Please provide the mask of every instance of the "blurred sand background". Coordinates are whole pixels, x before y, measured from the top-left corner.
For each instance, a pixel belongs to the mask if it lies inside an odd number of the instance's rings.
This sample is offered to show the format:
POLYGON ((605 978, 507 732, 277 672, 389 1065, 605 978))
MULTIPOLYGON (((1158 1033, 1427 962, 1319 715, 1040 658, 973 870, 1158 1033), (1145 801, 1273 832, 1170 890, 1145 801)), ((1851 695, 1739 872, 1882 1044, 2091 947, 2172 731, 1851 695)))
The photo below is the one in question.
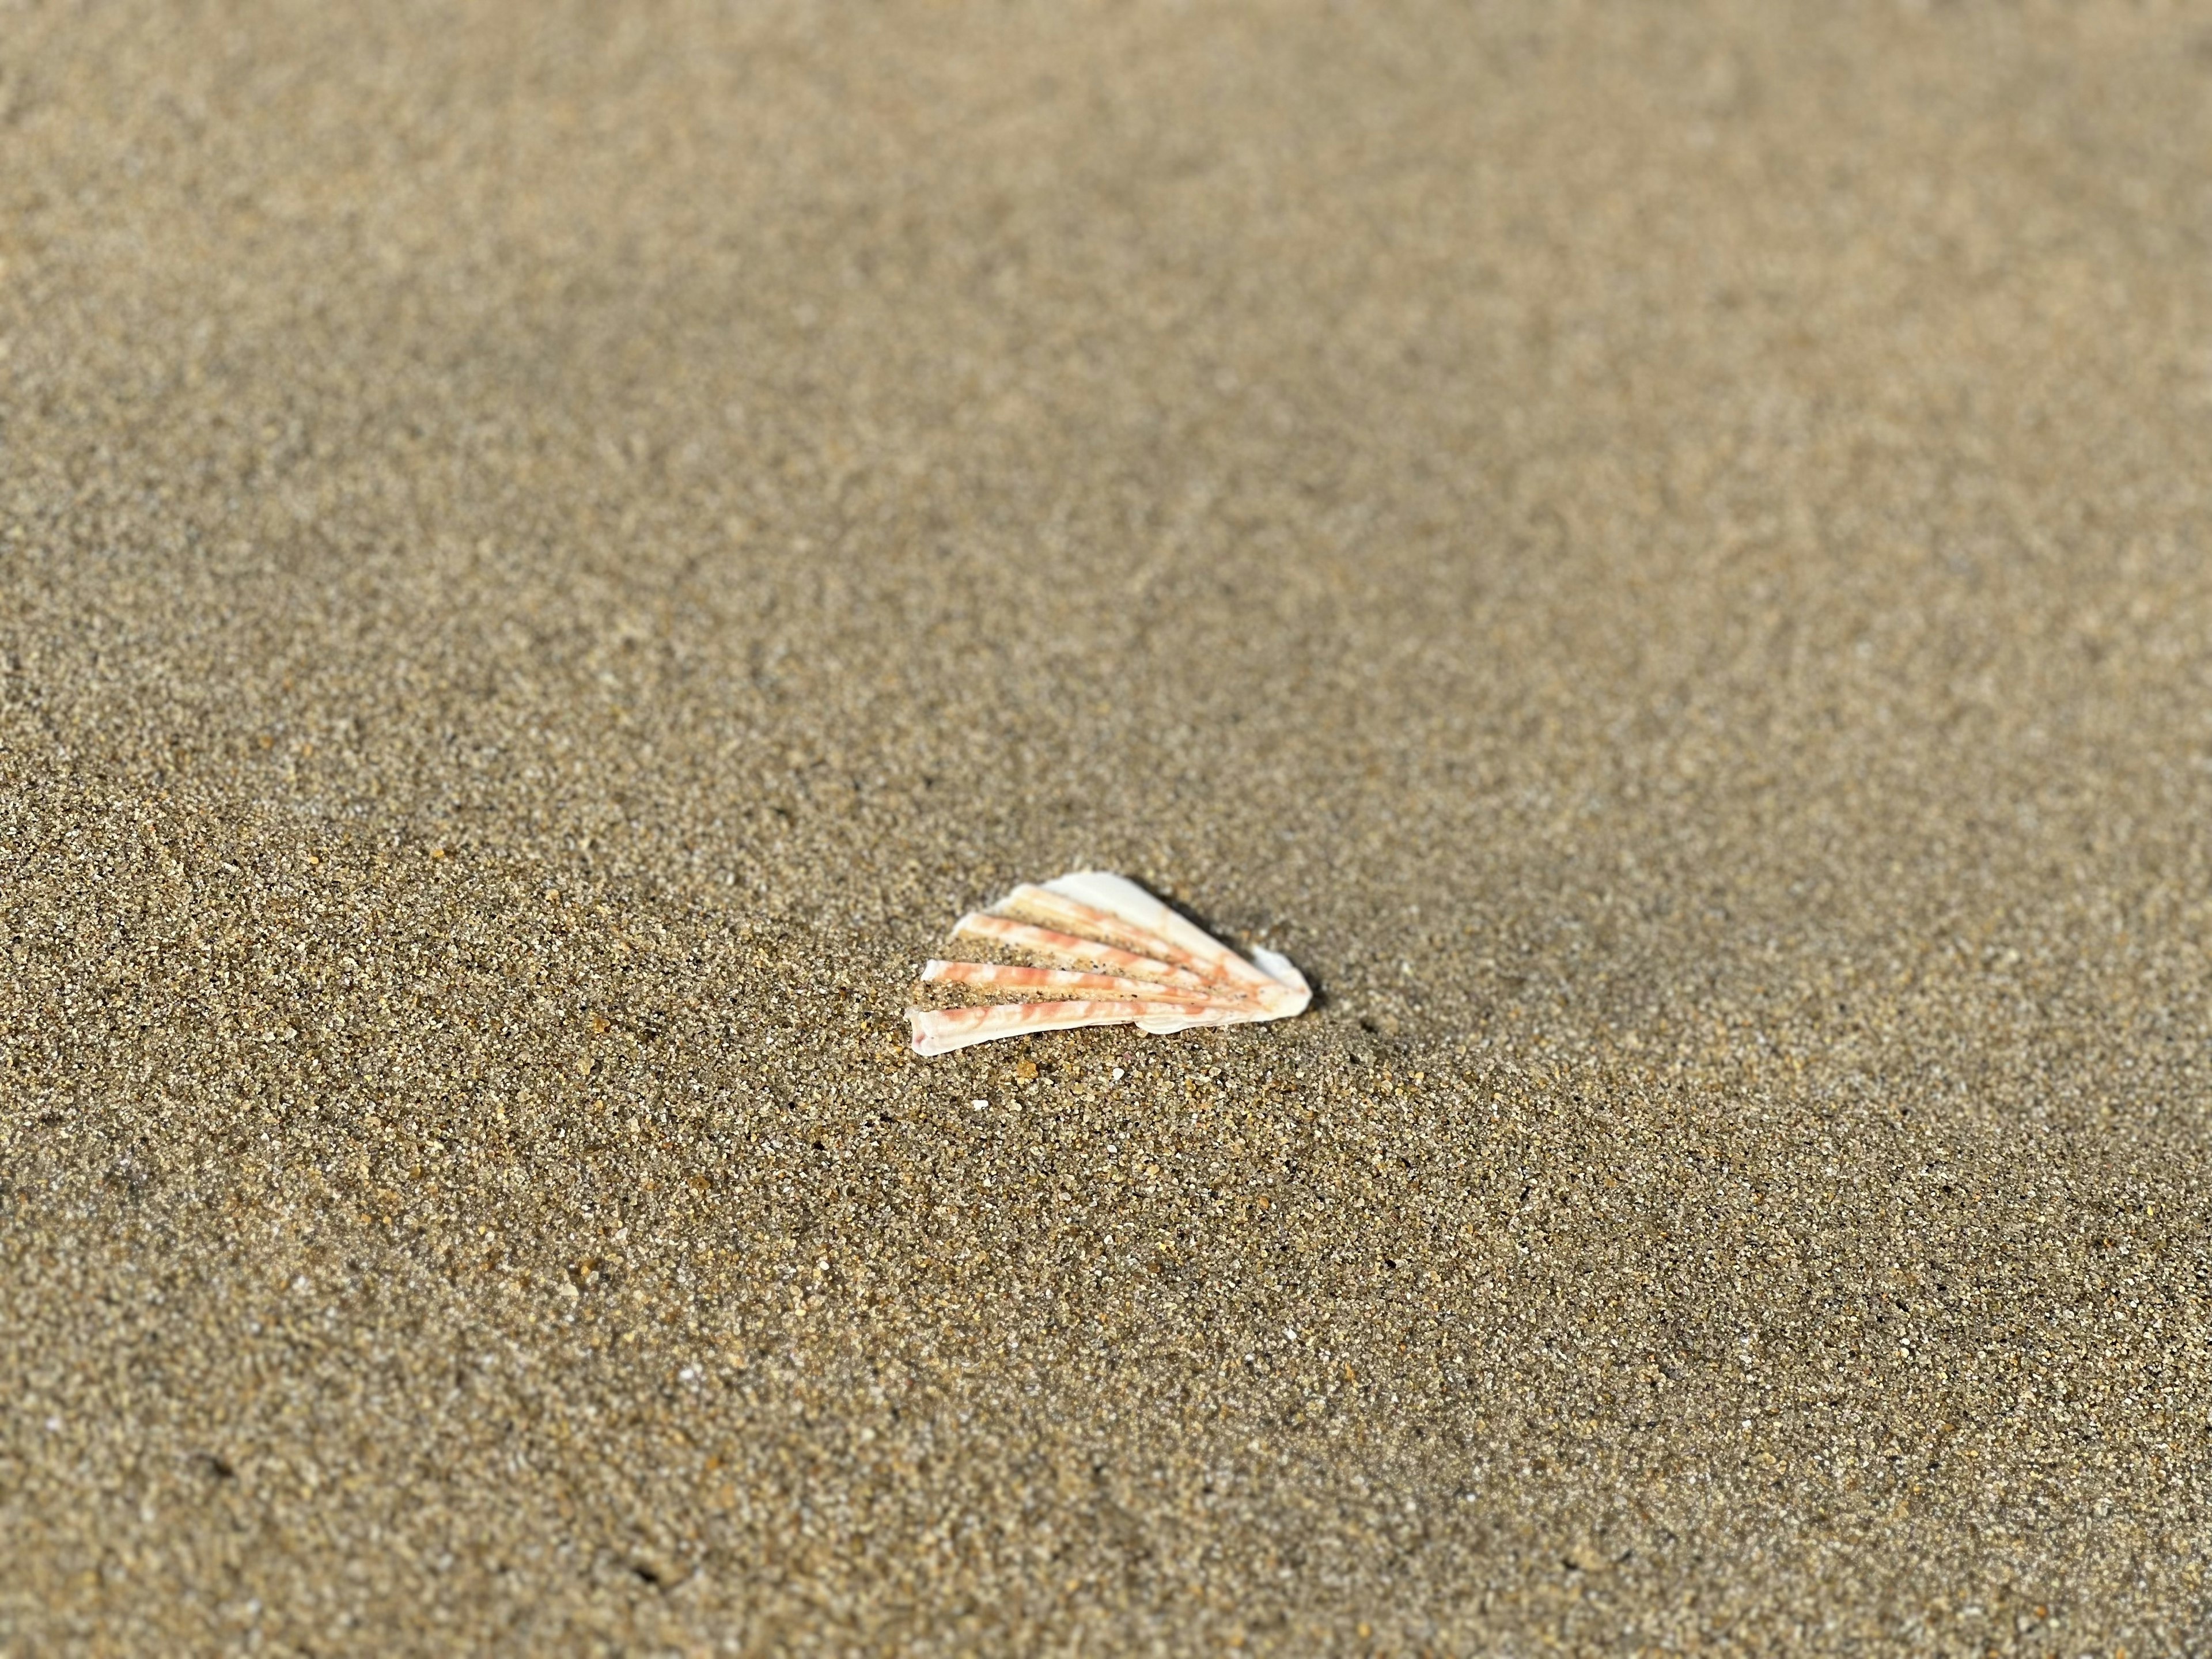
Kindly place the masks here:
POLYGON ((0 1585, 7 1653, 573 1651, 2203 1651, 2212 1644, 2207 826, 2212 825, 2212 16, 2158 6, 78 5, 0 3, 0 1585), (1084 1032, 921 1062, 901 1053, 909 978, 957 914, 1018 880, 1117 868, 1307 969, 1325 1002, 1296 1024, 1160 1040, 1084 1032))

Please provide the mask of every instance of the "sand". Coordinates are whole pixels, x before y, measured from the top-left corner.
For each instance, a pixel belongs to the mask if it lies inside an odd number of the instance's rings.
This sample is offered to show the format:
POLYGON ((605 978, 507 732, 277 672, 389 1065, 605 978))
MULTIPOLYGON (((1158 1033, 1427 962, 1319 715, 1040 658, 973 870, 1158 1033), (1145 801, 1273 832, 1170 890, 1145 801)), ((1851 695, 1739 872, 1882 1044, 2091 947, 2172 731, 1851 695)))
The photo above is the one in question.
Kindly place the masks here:
POLYGON ((2185 7, 1787 7, 61 6, 0 7, 0 1650, 74 1652, 2179 1652, 2212 1648, 2212 33, 2185 7), (957 914, 1018 881, 1087 866, 1125 871, 1232 939, 1287 951, 1321 993, 1297 1022, 1166 1038, 1076 1032, 923 1061, 902 1052, 910 978, 957 914))

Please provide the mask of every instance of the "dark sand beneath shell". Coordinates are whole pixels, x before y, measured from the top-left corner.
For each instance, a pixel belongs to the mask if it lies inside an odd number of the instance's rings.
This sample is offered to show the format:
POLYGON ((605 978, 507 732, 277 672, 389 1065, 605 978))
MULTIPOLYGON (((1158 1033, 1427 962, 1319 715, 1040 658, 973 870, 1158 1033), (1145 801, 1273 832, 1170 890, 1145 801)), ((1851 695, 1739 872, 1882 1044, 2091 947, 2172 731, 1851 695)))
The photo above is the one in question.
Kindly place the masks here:
POLYGON ((45 1652, 1418 1650, 2172 1652, 2212 1645, 2211 1269, 2212 38, 2181 9, 1438 8, 60 7, 0 9, 0 1650, 45 1652), (1024 878, 1117 867, 1306 968, 1325 1000, 1295 1024, 1159 1040, 1083 1032, 922 1063, 901 1054, 908 975, 958 910, 1024 878))

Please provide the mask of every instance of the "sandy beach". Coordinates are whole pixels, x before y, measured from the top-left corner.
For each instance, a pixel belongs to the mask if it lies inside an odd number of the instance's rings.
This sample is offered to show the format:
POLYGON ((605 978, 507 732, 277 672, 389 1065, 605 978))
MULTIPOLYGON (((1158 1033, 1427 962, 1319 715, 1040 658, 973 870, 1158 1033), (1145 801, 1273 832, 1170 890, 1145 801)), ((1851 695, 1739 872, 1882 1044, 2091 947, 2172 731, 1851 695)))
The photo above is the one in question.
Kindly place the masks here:
POLYGON ((2212 22, 2182 6, 1437 5, 73 5, 0 0, 0 1653, 2204 1653, 2212 1629, 2212 22), (1285 951, 1319 993, 1295 1021, 1170 1036, 1074 1031, 917 1059, 902 1012, 953 919, 1019 881, 1119 870, 1237 945, 1285 951))

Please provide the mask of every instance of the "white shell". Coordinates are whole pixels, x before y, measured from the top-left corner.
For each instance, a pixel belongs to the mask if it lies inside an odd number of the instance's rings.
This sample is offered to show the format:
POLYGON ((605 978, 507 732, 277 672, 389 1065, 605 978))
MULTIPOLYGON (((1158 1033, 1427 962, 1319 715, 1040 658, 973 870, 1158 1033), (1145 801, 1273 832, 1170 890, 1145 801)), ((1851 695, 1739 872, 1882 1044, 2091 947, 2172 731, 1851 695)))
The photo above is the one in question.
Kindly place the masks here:
POLYGON ((1024 884, 988 911, 973 913, 955 924, 952 938, 985 941, 1049 965, 933 961, 923 968, 923 981, 1036 994, 1031 1000, 956 1008, 908 1011, 915 1052, 929 1055, 1032 1031, 1128 1024, 1149 1033, 1285 1018, 1304 1012, 1311 1000, 1306 980, 1285 957, 1256 948, 1250 961, 1239 956, 1133 882, 1107 872, 1079 871, 1040 886, 1024 884))

